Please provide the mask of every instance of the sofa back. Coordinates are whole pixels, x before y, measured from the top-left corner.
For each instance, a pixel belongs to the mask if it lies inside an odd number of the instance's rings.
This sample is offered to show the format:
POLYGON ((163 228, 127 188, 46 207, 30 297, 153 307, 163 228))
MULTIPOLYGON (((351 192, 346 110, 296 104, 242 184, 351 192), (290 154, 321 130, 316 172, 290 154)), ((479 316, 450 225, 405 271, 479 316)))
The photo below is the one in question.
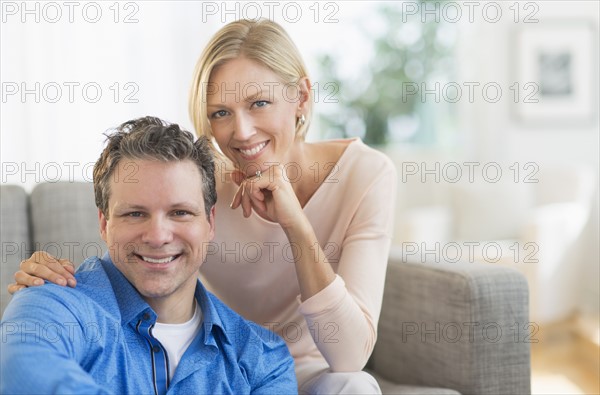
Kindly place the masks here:
POLYGON ((14 282, 13 273, 18 270, 21 260, 28 258, 34 251, 43 250, 58 258, 66 258, 78 265, 89 256, 102 255, 106 247, 99 234, 98 213, 94 200, 93 184, 84 182, 58 182, 37 184, 29 196, 21 186, 11 185, 0 185, 1 203, 1 271, 2 277, 0 286, 1 304, 2 314, 10 299, 7 290, 7 284, 14 282))

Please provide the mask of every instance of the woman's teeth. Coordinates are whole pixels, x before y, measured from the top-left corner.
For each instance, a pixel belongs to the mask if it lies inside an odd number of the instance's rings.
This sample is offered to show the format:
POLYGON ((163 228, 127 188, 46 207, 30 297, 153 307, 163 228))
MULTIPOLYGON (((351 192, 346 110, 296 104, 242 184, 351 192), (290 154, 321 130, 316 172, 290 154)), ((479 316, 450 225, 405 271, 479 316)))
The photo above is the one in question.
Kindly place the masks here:
POLYGON ((251 149, 247 150, 241 149, 242 148, 239 149, 242 154, 246 156, 252 156, 256 154, 262 150, 266 145, 268 143, 264 142, 251 149))

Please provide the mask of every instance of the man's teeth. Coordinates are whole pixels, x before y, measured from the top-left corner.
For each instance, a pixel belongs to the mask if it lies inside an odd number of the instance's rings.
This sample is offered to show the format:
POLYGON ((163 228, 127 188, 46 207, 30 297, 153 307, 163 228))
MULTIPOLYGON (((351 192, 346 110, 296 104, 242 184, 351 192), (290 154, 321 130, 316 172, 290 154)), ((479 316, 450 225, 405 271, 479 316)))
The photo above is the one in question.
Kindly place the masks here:
POLYGON ((245 150, 240 148, 240 152, 246 156, 250 156, 254 155, 260 151, 266 146, 266 142, 264 142, 253 148, 249 150, 245 150))
POLYGON ((152 263, 166 263, 170 262, 175 259, 175 256, 168 257, 160 259, 155 259, 143 256, 141 256, 142 259, 147 262, 152 263))

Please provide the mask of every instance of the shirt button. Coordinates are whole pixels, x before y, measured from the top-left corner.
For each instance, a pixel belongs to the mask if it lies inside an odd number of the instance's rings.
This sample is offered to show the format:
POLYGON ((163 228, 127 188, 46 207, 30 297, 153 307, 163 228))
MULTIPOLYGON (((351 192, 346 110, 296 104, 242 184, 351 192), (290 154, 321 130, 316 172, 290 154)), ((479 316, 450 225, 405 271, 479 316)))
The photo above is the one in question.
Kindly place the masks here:
POLYGON ((152 347, 152 349, 154 353, 158 353, 160 351, 160 347, 156 345, 152 347))
POLYGON ((142 320, 146 320, 146 321, 150 319, 150 314, 148 313, 144 313, 142 318, 144 319, 142 320))

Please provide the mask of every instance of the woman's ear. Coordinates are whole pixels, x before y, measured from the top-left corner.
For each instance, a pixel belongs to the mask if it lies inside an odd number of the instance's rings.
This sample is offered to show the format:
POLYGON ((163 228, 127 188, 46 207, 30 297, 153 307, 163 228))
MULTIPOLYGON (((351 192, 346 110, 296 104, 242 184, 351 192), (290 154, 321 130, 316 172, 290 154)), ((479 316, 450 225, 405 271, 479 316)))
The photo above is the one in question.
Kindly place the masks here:
POLYGON ((311 83, 308 77, 303 77, 298 81, 299 93, 298 110, 306 110, 310 97, 311 83))

